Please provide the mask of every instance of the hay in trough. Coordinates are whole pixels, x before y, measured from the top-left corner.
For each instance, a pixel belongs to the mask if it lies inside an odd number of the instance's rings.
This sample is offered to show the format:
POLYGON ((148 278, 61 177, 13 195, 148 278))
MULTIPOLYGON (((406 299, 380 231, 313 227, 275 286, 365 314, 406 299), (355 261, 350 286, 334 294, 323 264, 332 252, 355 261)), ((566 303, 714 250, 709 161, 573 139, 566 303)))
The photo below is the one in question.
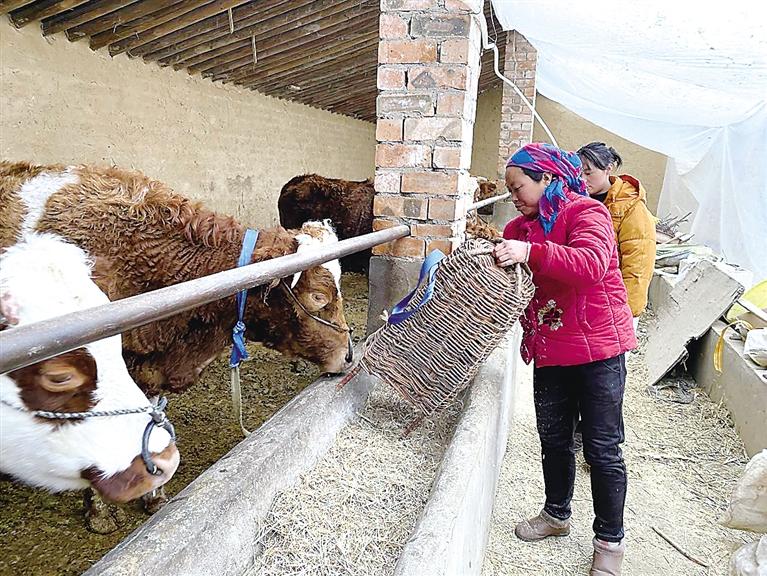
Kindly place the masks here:
POLYGON ((413 418, 415 411, 388 387, 379 385, 372 391, 364 412, 340 433, 335 444, 321 461, 294 487, 278 495, 255 539, 259 550, 248 576, 312 575, 320 576, 345 574, 362 576, 391 574, 404 544, 428 498, 432 482, 457 420, 459 406, 455 404, 421 426, 408 437, 402 438, 402 425, 413 418))

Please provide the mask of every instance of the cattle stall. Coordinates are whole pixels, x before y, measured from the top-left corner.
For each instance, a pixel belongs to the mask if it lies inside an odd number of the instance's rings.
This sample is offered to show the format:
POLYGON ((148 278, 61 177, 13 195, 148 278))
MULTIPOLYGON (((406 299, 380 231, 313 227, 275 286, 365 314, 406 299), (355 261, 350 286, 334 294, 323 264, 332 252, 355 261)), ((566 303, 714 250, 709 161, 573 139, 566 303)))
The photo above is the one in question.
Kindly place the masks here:
MULTIPOLYGON (((9 13, 0 26, 3 54, 3 159, 137 167, 169 183, 176 190, 257 229, 278 223, 277 197, 280 187, 296 175, 314 172, 357 181, 373 177, 375 145, 376 57, 380 2, 333 0, 317 3, 292 0, 269 6, 250 1, 213 2, 198 0, 166 6, 149 0, 57 2, 16 0, 2 3, 0 13, 9 13)), ((138 503, 110 509, 102 530, 118 529, 108 534, 93 534, 84 528, 80 494, 49 495, 4 478, 0 478, 0 537, 5 544, 0 573, 75 574, 85 570, 149 518, 138 503)), ((182 456, 182 466, 167 485, 169 496, 175 496, 207 469, 228 461, 242 436, 230 407, 227 361, 219 357, 210 364, 199 381, 184 394, 169 393, 168 417, 176 424, 182 456)), ((309 362, 291 361, 260 345, 247 345, 252 360, 241 373, 245 426, 253 431, 274 418, 288 404, 308 402, 302 394, 331 386, 309 362)), ((324 407, 339 420, 326 431, 305 428, 311 414, 302 414, 296 429, 317 441, 313 454, 292 458, 306 470, 323 455, 344 422, 362 408, 371 383, 359 381, 324 407)), ((417 518, 439 463, 448 454, 454 427, 464 414, 452 413, 427 444, 418 506, 408 510, 410 522, 417 518)), ((365 335, 368 298, 367 277, 345 273, 340 282, 355 345, 365 335)), ((74 321, 49 323, 50 335, 70 336, 84 318, 74 321)), ((33 336, 16 347, 23 353, 34 345, 40 358, 56 351, 33 336)), ((80 341, 105 336, 103 328, 113 322, 93 317, 92 330, 80 341)), ((479 79, 479 91, 499 86, 487 64, 479 79)), ((395 413, 407 409, 390 397, 373 396, 395 413)), ((15 352, 3 341, 3 363, 15 352)), ((413 525, 400 526, 400 538, 406 538, 413 525)), ((487 131, 483 138, 492 144, 497 134, 487 131)), ((137 322, 136 308, 123 312, 137 322)))
MULTIPOLYGON (((152 320, 163 317, 251 284, 268 281, 270 277, 289 274, 306 266, 408 233, 407 227, 399 227, 344 241, 319 252, 290 256, 219 274, 220 278, 205 278, 113 303, 41 326, 22 327, 0 334, 0 344, 3 348, 2 371, 10 370, 54 355, 93 339, 110 335, 152 320)), ((71 534, 66 547, 40 542, 34 548, 34 557, 15 555, 12 547, 6 559, 14 569, 21 565, 33 573, 54 570, 63 573, 82 571, 92 560, 81 557, 84 550, 90 557, 106 550, 147 517, 137 506, 112 510, 106 524, 113 522, 120 528, 108 536, 88 534, 79 517, 78 495, 50 496, 3 481, 4 523, 14 534, 33 536, 42 520, 71 534), (30 502, 39 505, 46 513, 38 512, 28 521, 30 502)), ((173 396, 168 414, 177 424, 182 452, 191 453, 190 462, 168 486, 172 495, 241 438, 234 420, 229 415, 226 363, 220 360, 210 366, 201 382, 185 395, 173 396), (201 446, 199 440, 203 437, 207 439, 201 446)), ((251 364, 243 372, 246 426, 258 425, 318 375, 317 370, 303 363, 287 363, 277 353, 252 344, 250 350, 258 365, 251 364)), ((365 276, 346 274, 342 281, 356 342, 362 337, 367 309, 365 276)), ((425 445, 433 447, 426 470, 426 480, 421 488, 426 491, 448 442, 457 415, 454 411, 443 419, 435 438, 425 445)), ((384 421, 398 421, 389 411, 412 415, 404 404, 389 394, 385 402, 384 421)), ((356 393, 356 404, 364 402, 370 383, 348 388, 356 393)), ((390 442, 399 440, 395 425, 390 442)), ((417 508, 410 512, 411 521, 419 513, 417 508)), ((400 527, 406 535, 411 525, 400 527)), ((307 462, 298 457, 300 465, 307 466, 307 462)), ((488 203, 482 200, 472 208, 488 203)), ((411 449, 418 441, 409 442, 411 449)))

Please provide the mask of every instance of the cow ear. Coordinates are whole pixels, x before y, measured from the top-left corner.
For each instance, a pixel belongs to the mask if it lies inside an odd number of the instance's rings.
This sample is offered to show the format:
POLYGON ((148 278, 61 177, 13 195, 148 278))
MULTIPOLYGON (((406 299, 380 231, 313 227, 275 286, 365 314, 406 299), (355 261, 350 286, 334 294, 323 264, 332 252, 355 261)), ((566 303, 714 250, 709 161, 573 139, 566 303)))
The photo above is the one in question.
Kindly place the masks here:
POLYGON ((66 392, 74 390, 82 386, 87 381, 87 376, 69 363, 60 361, 54 359, 42 363, 39 369, 38 376, 38 382, 42 388, 49 392, 58 393, 66 392))

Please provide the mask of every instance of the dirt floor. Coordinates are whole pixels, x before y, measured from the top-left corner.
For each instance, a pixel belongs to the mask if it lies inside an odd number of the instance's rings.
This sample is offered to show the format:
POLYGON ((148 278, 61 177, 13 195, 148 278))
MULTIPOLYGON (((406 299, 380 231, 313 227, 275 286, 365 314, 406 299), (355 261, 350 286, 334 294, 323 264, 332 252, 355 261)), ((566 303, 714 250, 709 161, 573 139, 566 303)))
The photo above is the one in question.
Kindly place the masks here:
MULTIPOLYGON (((730 554, 743 543, 754 540, 754 535, 724 528, 717 523, 728 502, 729 496, 747 461, 744 450, 725 409, 713 403, 699 389, 690 404, 670 402, 648 393, 642 355, 635 353, 628 357, 629 372, 624 409, 626 436, 624 451, 629 481, 625 517, 627 552, 624 563, 624 576, 672 575, 689 576, 726 574, 730 554), (708 566, 703 567, 685 557, 652 529, 657 529, 687 553, 708 566)), ((543 484, 540 463, 540 444, 537 436, 532 398, 532 371, 526 367, 525 379, 520 388, 498 491, 489 543, 483 568, 483 576, 560 575, 588 574, 593 547, 591 525, 593 517, 588 473, 580 454, 573 507, 571 536, 534 543, 523 543, 513 535, 516 522, 538 513, 543 501, 543 484)))
MULTIPOLYGON (((3 479, 0 484, 0 575, 17 576, 28 575, 43 576, 80 574, 149 517, 136 504, 119 507, 124 516, 121 529, 109 535, 92 534, 85 529, 82 511, 82 497, 80 493, 51 494, 3 479)), ((168 415, 176 428, 182 460, 177 473, 167 486, 169 497, 177 493, 242 439, 242 434, 233 417, 229 393, 229 372, 226 359, 220 358, 207 369, 199 382, 183 395, 169 395, 168 415)), ((256 428, 320 375, 314 366, 303 361, 289 362, 279 354, 259 346, 248 346, 252 359, 241 371, 245 426, 251 430, 256 428)), ((352 327, 355 343, 364 336, 367 311, 367 277, 359 274, 343 274, 342 285, 347 319, 352 327)))

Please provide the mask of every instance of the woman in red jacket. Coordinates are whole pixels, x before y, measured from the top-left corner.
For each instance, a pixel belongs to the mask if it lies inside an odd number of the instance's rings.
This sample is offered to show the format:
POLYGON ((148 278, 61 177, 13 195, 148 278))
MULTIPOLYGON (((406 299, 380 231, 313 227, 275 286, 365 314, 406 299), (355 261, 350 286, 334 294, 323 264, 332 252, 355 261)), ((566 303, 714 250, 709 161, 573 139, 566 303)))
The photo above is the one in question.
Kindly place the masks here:
POLYGON ((536 292, 523 317, 524 336, 521 351, 525 363, 534 362, 534 396, 537 425, 542 447, 542 462, 545 487, 545 504, 540 514, 515 526, 517 537, 529 541, 568 534, 575 474, 573 446, 574 425, 580 412, 583 424, 584 457, 590 467, 594 512, 594 556, 591 575, 619 575, 624 551, 623 513, 626 490, 626 470, 620 446, 624 439, 622 405, 626 373, 624 353, 636 347, 631 313, 621 275, 611 217, 603 204, 587 196, 578 156, 544 143, 524 146, 509 159, 505 177, 514 205, 522 215, 509 222, 504 231, 504 241, 496 247, 495 256, 501 267, 525 261, 532 269, 536 292))

